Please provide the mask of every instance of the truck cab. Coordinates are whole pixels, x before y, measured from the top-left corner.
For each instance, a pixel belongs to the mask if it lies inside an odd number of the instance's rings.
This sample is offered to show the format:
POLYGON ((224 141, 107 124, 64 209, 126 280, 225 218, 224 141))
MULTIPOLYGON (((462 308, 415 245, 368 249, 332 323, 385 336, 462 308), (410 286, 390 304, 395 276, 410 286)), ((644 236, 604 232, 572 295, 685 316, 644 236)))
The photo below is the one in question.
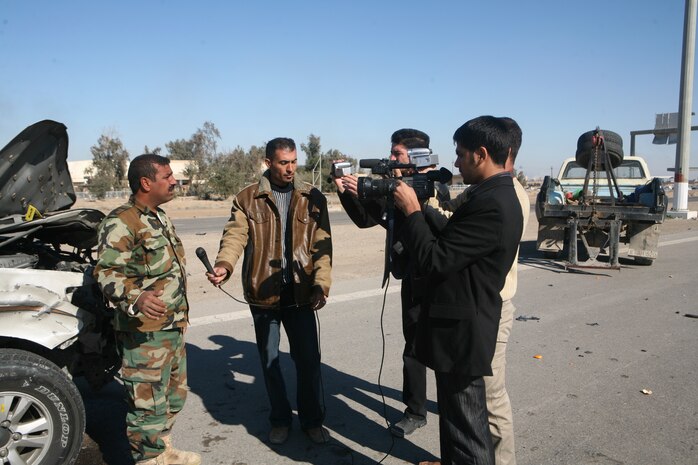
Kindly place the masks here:
MULTIPOLYGON (((647 164, 643 158, 636 156, 625 156, 620 165, 614 168, 613 172, 616 178, 617 184, 621 192, 624 196, 632 195, 637 187, 645 185, 652 180, 647 164)), ((586 167, 581 167, 574 158, 567 158, 562 163, 558 177, 559 184, 562 191, 567 192, 574 193, 583 188, 587 170, 586 167)), ((596 194, 600 197, 609 197, 610 195, 607 183, 602 182, 596 194)), ((605 177, 605 171, 595 173, 600 177, 605 177)))

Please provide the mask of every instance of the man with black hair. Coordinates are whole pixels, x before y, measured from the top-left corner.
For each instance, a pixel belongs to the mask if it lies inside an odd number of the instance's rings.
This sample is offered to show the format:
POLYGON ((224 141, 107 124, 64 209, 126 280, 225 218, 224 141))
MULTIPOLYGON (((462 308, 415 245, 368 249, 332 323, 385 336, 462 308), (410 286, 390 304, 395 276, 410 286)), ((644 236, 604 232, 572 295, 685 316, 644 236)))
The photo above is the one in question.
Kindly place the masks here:
POLYGON ((500 294, 517 253, 523 227, 522 214, 510 174, 505 167, 511 143, 508 124, 500 118, 484 116, 466 122, 454 134, 458 167, 465 183, 472 184, 467 201, 458 207, 441 231, 436 231, 428 224, 414 190, 405 183, 399 183, 394 195, 396 205, 406 217, 402 230, 402 237, 413 258, 416 272, 426 277, 425 292, 418 315, 416 343, 416 358, 435 371, 439 406, 441 463, 449 465, 466 464, 490 465, 494 463, 494 452, 489 429, 483 376, 492 376, 491 362, 495 351, 502 301, 500 294))
POLYGON ((289 342, 291 356, 296 366, 298 415, 301 428, 315 444, 329 441, 329 432, 322 426, 325 414, 321 385, 319 342, 314 312, 325 305, 331 282, 332 246, 326 198, 319 190, 295 177, 297 158, 295 141, 288 138, 277 138, 267 142, 265 162, 268 168, 258 182, 245 188, 234 197, 230 220, 225 226, 214 268, 214 274, 206 273, 210 282, 217 286, 229 279, 239 258, 244 252, 242 280, 245 299, 250 305, 266 388, 271 407, 269 441, 273 444, 282 444, 287 440, 292 420, 292 412, 279 362, 279 348, 281 325, 285 329, 289 342))
POLYGON ((167 216, 159 206, 173 199, 176 182, 167 158, 153 154, 143 154, 131 161, 128 171, 128 180, 133 194, 127 203, 111 212, 99 226, 98 259, 94 273, 103 294, 116 307, 114 322, 119 350, 122 357, 121 377, 127 397, 128 407, 126 419, 127 435, 133 459, 140 465, 200 465, 201 455, 172 447, 170 432, 187 396, 187 371, 184 335, 188 322, 189 307, 186 295, 186 278, 184 248, 167 216))
MULTIPOLYGON (((391 262, 395 268, 391 271, 395 277, 402 279, 401 289, 402 322, 405 341, 403 352, 403 379, 402 400, 406 407, 401 419, 390 426, 391 433, 397 437, 405 437, 427 423, 426 399, 426 367, 416 359, 414 351, 415 332, 423 284, 417 275, 412 272, 409 254, 406 249, 399 253, 392 250, 393 258, 391 262)), ((365 200, 358 200, 358 177, 350 175, 335 179, 339 194, 339 198, 347 214, 358 227, 363 228, 373 227, 378 224, 387 227, 384 216, 387 205, 385 198, 365 200)), ((404 128, 394 132, 391 137, 390 160, 400 164, 410 164, 410 159, 408 153, 409 149, 429 148, 429 135, 416 129, 404 128)), ((437 196, 426 201, 435 206, 448 199, 448 187, 436 182, 437 196)), ((396 212, 394 229, 395 249, 400 250, 401 245, 400 232, 404 218, 400 212, 396 212)), ((400 169, 395 175, 406 176, 414 174, 414 169, 400 169)), ((436 167, 434 165, 420 169, 421 173, 436 167)))
MULTIPOLYGON (((492 436, 495 456, 495 465, 516 465, 515 446, 512 409, 505 382, 506 364, 506 352, 508 340, 512 329, 515 310, 512 300, 517 290, 517 273, 518 251, 517 255, 506 277, 504 286, 500 293, 502 301, 501 317, 499 322, 496 348, 491 365, 493 374, 484 378, 490 432, 492 436)), ((523 217, 523 231, 526 227, 530 212, 530 201, 527 193, 522 185, 515 176, 515 162, 522 140, 522 132, 517 122, 511 118, 505 117, 499 117, 500 121, 507 129, 510 139, 510 149, 504 168, 511 173, 514 186, 523 217)), ((454 211, 468 199, 470 187, 454 199, 441 204, 442 209, 431 212, 424 210, 430 219, 430 224, 434 224, 434 214, 450 217, 454 211)))

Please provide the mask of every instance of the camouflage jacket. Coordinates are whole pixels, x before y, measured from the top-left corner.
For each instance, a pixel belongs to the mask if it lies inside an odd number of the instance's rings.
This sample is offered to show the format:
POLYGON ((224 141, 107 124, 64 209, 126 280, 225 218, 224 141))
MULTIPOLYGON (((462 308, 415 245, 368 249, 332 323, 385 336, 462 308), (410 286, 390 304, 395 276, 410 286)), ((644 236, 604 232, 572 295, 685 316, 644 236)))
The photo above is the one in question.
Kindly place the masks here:
POLYGON ((98 238, 98 260, 94 274, 104 295, 118 309, 115 313, 115 326, 116 330, 145 332, 163 330, 186 326, 188 319, 188 304, 186 296, 186 278, 184 248, 165 212, 159 208, 154 211, 130 198, 128 203, 112 211, 100 224, 98 238), (141 293, 147 290, 163 290, 161 298, 168 308, 165 318, 153 321, 142 314, 129 310, 141 293))

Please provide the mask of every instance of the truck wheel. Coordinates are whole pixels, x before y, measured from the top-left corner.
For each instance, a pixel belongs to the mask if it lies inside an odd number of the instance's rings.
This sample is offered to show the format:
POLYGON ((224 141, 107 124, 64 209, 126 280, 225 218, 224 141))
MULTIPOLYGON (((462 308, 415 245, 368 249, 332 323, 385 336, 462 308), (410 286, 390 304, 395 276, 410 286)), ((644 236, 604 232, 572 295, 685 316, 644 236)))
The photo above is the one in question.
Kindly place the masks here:
MULTIPOLYGON (((623 158, 622 137, 613 131, 602 130, 604 137, 604 143, 610 159, 611 164, 611 168, 615 168, 621 164, 623 158)), ((584 168, 588 166, 590 158, 594 157, 595 150, 592 139, 595 131, 590 131, 581 135, 578 140, 576 155, 575 157, 578 164, 584 168)), ((602 162, 600 169, 604 169, 602 162)))
POLYGON ((85 427, 85 411, 80 394, 72 380, 53 363, 33 353, 21 350, 9 349, 0 349, 0 438, 0 463, 36 465, 69 465, 74 463, 80 451, 85 427))
POLYGON ((634 257, 634 262, 636 265, 645 266, 649 266, 653 264, 654 259, 645 257, 634 257))

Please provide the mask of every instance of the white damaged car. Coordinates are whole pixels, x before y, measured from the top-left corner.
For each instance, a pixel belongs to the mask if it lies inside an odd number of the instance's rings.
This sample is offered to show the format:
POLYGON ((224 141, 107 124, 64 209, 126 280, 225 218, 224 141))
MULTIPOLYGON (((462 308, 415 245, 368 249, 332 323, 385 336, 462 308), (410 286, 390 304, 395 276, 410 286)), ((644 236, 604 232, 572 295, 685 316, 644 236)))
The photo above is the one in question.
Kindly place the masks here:
POLYGON ((67 165, 68 138, 65 125, 46 119, 28 127, 0 151, 0 464, 23 465, 61 465, 74 463, 80 451, 85 427, 85 411, 81 396, 71 378, 83 375, 91 387, 98 388, 110 381, 119 367, 111 322, 111 314, 92 276, 98 225, 104 216, 100 211, 92 209, 70 209, 76 199, 67 165))

